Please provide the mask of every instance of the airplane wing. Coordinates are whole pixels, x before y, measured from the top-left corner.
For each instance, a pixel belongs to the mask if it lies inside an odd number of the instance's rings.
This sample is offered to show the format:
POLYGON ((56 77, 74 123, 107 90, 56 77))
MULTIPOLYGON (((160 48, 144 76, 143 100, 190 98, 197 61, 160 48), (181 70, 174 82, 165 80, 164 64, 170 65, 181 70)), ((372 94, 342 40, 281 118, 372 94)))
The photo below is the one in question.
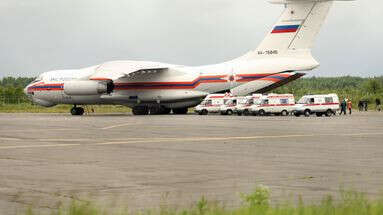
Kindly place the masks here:
POLYGON ((164 71, 168 69, 170 65, 159 63, 154 62, 132 61, 116 61, 112 62, 109 62, 101 65, 96 69, 94 74, 89 77, 90 80, 108 81, 110 80, 114 81, 120 78, 128 77, 132 77, 136 75, 147 73, 156 73, 164 71))

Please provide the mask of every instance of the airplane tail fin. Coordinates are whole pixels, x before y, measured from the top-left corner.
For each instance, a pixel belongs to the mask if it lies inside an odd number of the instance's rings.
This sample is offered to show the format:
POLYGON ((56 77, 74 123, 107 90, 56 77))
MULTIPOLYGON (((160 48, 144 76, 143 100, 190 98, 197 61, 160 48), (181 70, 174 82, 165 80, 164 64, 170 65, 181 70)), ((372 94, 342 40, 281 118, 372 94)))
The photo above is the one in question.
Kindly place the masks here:
MULTIPOLYGON (((333 0, 269 0, 269 2, 276 4, 284 4, 285 8, 281 16, 273 27, 255 51, 253 51, 240 58, 247 60, 262 58, 291 57, 297 57, 309 59, 313 63, 312 69, 319 65, 311 56, 311 49, 315 39, 331 7, 333 0)), ((343 2, 348 0, 339 0, 343 2)))

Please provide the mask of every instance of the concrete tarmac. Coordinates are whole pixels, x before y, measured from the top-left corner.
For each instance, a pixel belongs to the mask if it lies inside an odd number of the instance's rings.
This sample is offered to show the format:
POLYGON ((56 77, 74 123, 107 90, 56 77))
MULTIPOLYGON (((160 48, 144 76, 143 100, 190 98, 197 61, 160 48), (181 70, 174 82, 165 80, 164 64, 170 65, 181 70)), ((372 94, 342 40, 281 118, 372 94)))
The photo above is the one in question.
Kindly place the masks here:
POLYGON ((363 191, 371 198, 377 197, 383 189, 383 114, 370 112, 344 116, 326 117, 271 117, 198 115, 133 116, 128 114, 90 115, 80 117, 63 114, 0 114, 0 214, 14 214, 31 205, 42 210, 53 209, 74 198, 80 200, 93 200, 109 206, 122 205, 131 209, 154 208, 164 204, 189 207, 203 195, 212 200, 219 201, 229 206, 238 206, 240 203, 239 192, 249 192, 258 184, 270 186, 273 201, 292 200, 301 194, 306 201, 318 200, 328 194, 336 195, 341 186, 363 191))

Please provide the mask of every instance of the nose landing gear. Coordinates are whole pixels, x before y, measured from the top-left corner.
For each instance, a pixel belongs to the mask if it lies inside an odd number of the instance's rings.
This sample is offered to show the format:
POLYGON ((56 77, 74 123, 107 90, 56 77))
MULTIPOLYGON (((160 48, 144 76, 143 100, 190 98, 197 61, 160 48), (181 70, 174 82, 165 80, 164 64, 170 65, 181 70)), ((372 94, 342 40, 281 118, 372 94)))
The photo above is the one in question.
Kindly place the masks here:
POLYGON ((76 107, 76 106, 75 104, 73 108, 71 108, 70 113, 73 115, 83 115, 84 113, 84 109, 81 107, 76 107))

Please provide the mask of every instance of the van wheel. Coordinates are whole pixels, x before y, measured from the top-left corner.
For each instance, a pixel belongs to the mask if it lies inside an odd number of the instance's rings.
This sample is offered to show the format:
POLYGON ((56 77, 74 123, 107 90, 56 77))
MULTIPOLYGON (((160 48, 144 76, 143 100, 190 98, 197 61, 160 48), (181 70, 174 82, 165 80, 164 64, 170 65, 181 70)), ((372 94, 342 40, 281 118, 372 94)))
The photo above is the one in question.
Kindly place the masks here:
POLYGON ((307 108, 304 112, 304 116, 307 117, 309 117, 311 115, 311 111, 308 109, 307 108))
POLYGON ((317 118, 318 117, 322 117, 323 113, 318 113, 320 112, 316 113, 317 118))
POLYGON ((266 113, 265 112, 262 108, 260 111, 259 109, 258 115, 263 116, 265 116, 266 113))
POLYGON ((328 109, 325 114, 328 118, 329 117, 333 115, 333 114, 332 110, 328 109))
POLYGON ((281 113, 282 116, 288 116, 288 114, 289 114, 287 110, 283 110, 281 113))
POLYGON ((208 111, 205 109, 204 109, 200 111, 200 115, 208 115, 208 111))
POLYGON ((229 110, 226 111, 226 115, 232 115, 233 113, 233 111, 229 109, 229 110))
POLYGON ((300 117, 301 113, 297 112, 294 112, 294 114, 296 117, 300 117))

